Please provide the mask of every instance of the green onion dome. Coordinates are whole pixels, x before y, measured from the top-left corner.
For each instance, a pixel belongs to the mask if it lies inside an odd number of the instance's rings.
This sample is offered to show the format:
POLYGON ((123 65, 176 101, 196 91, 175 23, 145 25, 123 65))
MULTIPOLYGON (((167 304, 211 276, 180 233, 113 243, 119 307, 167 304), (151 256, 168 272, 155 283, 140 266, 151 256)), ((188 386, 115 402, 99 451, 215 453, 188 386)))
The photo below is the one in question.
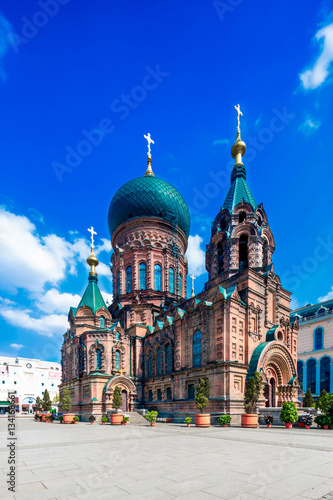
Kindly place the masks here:
POLYGON ((123 223, 137 217, 157 217, 166 220, 182 229, 186 236, 189 237, 190 225, 190 216, 188 208, 183 198, 177 190, 167 182, 152 175, 145 175, 125 183, 115 194, 110 204, 108 219, 109 230, 111 235, 116 228, 123 223))

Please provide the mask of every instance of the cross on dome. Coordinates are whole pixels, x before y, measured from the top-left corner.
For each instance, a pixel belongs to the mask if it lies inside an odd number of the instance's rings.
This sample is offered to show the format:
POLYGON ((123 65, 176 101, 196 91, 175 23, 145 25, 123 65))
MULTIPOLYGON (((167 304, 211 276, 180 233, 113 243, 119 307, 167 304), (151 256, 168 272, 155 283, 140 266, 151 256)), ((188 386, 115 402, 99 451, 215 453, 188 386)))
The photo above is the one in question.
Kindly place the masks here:
POLYGON ((237 129, 240 130, 240 116, 243 116, 243 114, 240 109, 240 105, 238 103, 237 107, 235 104, 234 108, 237 112, 237 117, 238 125, 237 129))
POLYGON ((92 227, 87 229, 91 234, 91 246, 94 247, 94 235, 97 235, 97 232, 95 232, 93 227, 91 226, 92 227))
POLYGON ((151 137, 149 132, 146 136, 145 134, 144 137, 147 141, 148 143, 148 154, 147 152, 148 158, 151 158, 151 146, 149 145, 154 144, 154 142, 151 137))
POLYGON ((195 296, 194 289, 194 280, 196 279, 194 275, 193 274, 189 277, 192 279, 192 290, 191 297, 194 297, 195 296))

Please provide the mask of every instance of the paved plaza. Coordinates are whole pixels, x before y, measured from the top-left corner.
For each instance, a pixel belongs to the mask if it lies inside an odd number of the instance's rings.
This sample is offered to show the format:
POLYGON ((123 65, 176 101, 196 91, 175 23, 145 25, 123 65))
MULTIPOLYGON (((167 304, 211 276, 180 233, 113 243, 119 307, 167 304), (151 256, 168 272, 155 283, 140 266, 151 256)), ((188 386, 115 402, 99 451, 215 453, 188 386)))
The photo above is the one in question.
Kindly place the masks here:
POLYGON ((117 426, 83 423, 75 425, 65 425, 35 422, 29 418, 17 418, 17 457, 18 469, 16 494, 8 493, 5 476, 8 472, 7 418, 0 418, 1 446, 0 461, 1 469, 0 499, 30 500, 53 499, 99 500, 116 498, 145 499, 169 499, 173 498, 211 500, 215 498, 241 500, 267 499, 272 500, 333 498, 333 464, 332 460, 333 442, 333 431, 297 429, 287 430, 281 427, 254 429, 212 427, 208 429, 187 428, 183 425, 170 424, 117 426))

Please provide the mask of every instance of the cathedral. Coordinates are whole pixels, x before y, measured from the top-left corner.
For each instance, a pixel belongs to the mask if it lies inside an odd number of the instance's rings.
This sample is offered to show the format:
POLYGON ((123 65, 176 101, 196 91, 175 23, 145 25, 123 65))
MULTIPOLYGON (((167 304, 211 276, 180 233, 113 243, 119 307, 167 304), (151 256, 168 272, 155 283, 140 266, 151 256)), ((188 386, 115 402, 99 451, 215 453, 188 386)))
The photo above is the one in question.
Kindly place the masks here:
POLYGON ((94 251, 93 228, 91 250, 87 262, 90 267, 88 285, 78 306, 69 309, 69 328, 65 334, 62 349, 62 383, 60 387, 60 408, 64 386, 68 386, 72 400, 72 410, 86 420, 90 414, 101 415, 112 409, 114 387, 120 386, 123 402, 122 411, 134 411, 141 408, 156 409, 160 416, 176 417, 197 412, 195 396, 200 377, 210 382, 209 404, 206 411, 214 415, 229 413, 237 424, 244 409, 245 381, 258 370, 263 381, 259 406, 276 407, 287 401, 297 402, 299 385, 296 371, 298 319, 290 320, 290 292, 283 288, 272 261, 275 243, 263 204, 257 204, 246 182, 246 170, 242 160, 247 147, 241 138, 238 107, 237 137, 230 153, 235 161, 231 176, 230 188, 212 226, 210 240, 206 248, 206 266, 208 278, 203 291, 187 298, 187 280, 188 266, 186 253, 190 228, 190 214, 183 197, 173 186, 155 176, 152 169, 150 147, 153 142, 149 134, 145 136, 148 142, 148 165, 144 175, 129 181, 116 192, 110 204, 108 219, 112 247, 111 266, 113 286, 113 303, 107 306, 99 290, 96 267, 99 263, 94 251))

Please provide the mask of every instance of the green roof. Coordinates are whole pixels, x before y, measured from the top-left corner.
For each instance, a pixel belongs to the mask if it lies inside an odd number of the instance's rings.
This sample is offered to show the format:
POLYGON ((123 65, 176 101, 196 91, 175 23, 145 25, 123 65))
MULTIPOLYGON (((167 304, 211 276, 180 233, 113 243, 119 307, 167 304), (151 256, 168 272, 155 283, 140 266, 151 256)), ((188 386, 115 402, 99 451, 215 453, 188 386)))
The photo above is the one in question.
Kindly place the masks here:
MULTIPOLYGON (((77 309, 84 306, 84 305, 91 308, 95 315, 96 311, 104 306, 106 310, 107 307, 97 284, 97 276, 89 276, 89 281, 88 285, 80 302, 77 309)), ((73 310, 73 314, 75 314, 74 312, 73 310)))
POLYGON ((255 349, 251 357, 250 364, 247 375, 246 380, 247 380, 253 376, 254 376, 254 372, 257 371, 257 368, 260 357, 263 351, 267 346, 270 342, 263 342, 258 345, 255 349))
POLYGON ((187 237, 189 236, 190 226, 190 216, 188 208, 183 198, 175 188, 165 181, 154 176, 147 175, 132 180, 123 185, 115 194, 110 204, 108 219, 110 234, 121 224, 136 217, 148 216, 149 217, 159 217, 170 222, 183 230, 187 237))
POLYGON ((228 192, 225 200, 222 207, 224 209, 228 209, 231 213, 237 204, 243 200, 251 205, 255 212, 257 205, 251 192, 247 184, 246 179, 246 171, 244 167, 239 165, 233 169, 231 177, 231 185, 228 192))

